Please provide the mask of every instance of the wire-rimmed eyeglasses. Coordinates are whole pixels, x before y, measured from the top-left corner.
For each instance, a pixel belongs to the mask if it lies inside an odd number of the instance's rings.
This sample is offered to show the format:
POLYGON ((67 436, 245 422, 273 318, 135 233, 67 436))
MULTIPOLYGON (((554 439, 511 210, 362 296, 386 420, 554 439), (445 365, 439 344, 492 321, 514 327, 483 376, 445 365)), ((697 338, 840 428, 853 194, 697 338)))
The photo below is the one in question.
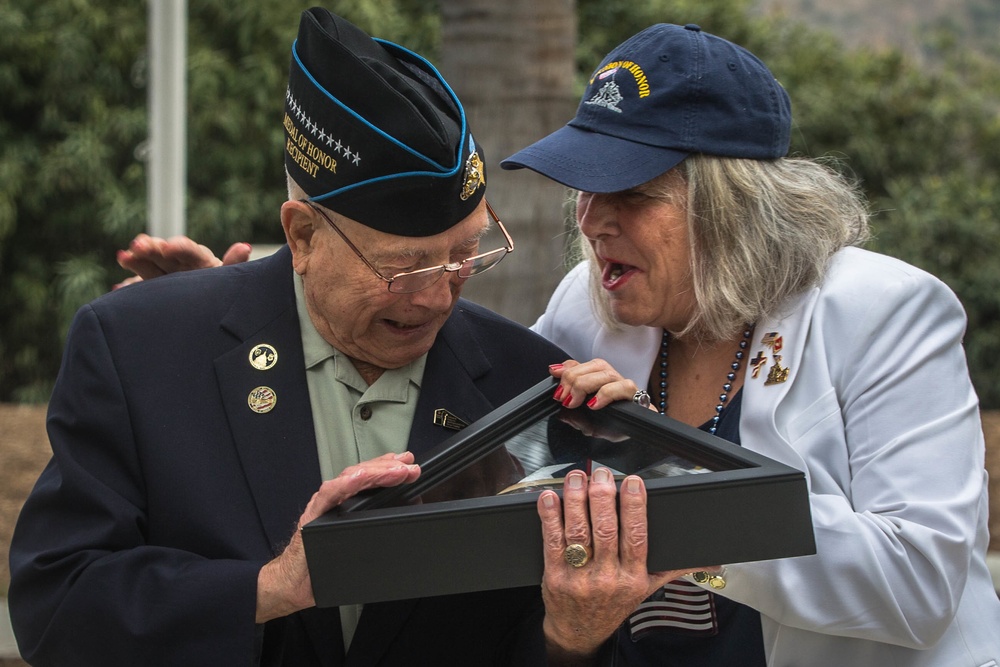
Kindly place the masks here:
POLYGON ((321 208, 311 201, 301 199, 322 217, 350 248, 378 278, 387 283, 388 291, 395 293, 411 293, 420 291, 434 285, 446 272, 454 272, 464 279, 480 274, 494 267, 509 253, 513 251, 513 240, 488 202, 484 201, 489 214, 505 238, 506 247, 475 255, 458 262, 444 264, 396 274, 390 277, 384 276, 360 251, 321 208))

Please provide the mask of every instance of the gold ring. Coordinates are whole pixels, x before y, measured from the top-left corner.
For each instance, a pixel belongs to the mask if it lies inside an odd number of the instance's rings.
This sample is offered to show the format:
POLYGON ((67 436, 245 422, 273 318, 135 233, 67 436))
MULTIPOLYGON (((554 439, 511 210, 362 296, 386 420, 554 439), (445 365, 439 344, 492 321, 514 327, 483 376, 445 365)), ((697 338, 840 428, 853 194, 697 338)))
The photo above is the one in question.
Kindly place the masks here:
POLYGON ((566 562, 576 568, 582 567, 588 563, 590 558, 590 550, 582 544, 575 543, 569 545, 565 548, 564 555, 566 562))

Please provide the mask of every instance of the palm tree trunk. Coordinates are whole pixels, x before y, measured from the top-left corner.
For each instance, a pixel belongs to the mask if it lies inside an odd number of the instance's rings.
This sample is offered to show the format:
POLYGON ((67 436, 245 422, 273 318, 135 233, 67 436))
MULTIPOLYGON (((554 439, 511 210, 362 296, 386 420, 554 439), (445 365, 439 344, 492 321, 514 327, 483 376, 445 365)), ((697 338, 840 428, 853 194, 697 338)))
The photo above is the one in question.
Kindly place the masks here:
POLYGON ((442 20, 441 70, 465 105, 477 143, 486 148, 488 197, 515 240, 515 251, 487 276, 467 282, 464 295, 517 321, 530 325, 544 309, 549 296, 563 274, 565 189, 528 170, 509 172, 500 169, 499 161, 564 124, 572 116, 575 105, 573 90, 576 13, 575 0, 456 0, 441 2, 442 20))

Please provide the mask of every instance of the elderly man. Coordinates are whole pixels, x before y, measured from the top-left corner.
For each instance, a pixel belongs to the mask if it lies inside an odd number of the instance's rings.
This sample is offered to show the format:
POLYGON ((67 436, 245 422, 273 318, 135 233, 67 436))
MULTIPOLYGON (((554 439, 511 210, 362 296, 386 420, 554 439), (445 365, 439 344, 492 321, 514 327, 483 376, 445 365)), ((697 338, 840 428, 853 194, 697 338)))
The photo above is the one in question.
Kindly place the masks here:
MULTIPOLYGON (((420 473, 413 458, 454 433, 432 420, 439 408, 469 423, 546 376, 546 367, 566 354, 528 331, 458 297, 465 280, 496 265, 513 244, 486 200, 482 149, 473 141, 460 102, 430 63, 402 48, 372 39, 341 18, 315 8, 304 13, 292 56, 284 119, 289 197, 280 210, 287 246, 268 259, 210 271, 188 272, 116 291, 82 308, 72 325, 47 421, 54 456, 23 509, 11 547, 10 613, 21 652, 34 665, 198 665, 483 664, 503 659, 541 599, 535 588, 366 605, 363 609, 315 609, 298 528, 361 490, 413 481, 420 473)), ((384 576, 406 578, 404 568, 384 576)))

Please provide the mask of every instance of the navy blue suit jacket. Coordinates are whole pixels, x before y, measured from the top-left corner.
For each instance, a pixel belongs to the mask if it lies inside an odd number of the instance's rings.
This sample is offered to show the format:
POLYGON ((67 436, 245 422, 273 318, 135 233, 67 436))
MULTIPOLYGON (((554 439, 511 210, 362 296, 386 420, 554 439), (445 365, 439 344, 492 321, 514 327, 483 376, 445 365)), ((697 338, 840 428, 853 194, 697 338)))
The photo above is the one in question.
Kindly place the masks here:
MULTIPOLYGON (((35 665, 251 665, 488 664, 504 654, 527 616, 540 605, 538 587, 365 606, 349 655, 344 656, 337 609, 312 609, 257 627, 254 622, 256 579, 261 566, 283 550, 305 505, 321 482, 287 247, 265 261, 174 275, 108 294, 80 310, 70 331, 60 375, 49 405, 48 429, 54 455, 24 507, 12 542, 9 604, 16 636, 23 655, 35 665), (247 397, 255 387, 269 386, 278 397, 273 411, 259 415, 248 408, 247 397), (249 364, 250 348, 263 342, 279 351, 276 367, 262 372, 249 364)), ((441 407, 470 422, 547 376, 547 364, 563 360, 566 354, 531 332, 467 301, 459 301, 429 354, 408 448, 419 454, 454 433, 432 424, 432 411, 441 407)), ((404 568, 384 576, 408 577, 404 568)))

